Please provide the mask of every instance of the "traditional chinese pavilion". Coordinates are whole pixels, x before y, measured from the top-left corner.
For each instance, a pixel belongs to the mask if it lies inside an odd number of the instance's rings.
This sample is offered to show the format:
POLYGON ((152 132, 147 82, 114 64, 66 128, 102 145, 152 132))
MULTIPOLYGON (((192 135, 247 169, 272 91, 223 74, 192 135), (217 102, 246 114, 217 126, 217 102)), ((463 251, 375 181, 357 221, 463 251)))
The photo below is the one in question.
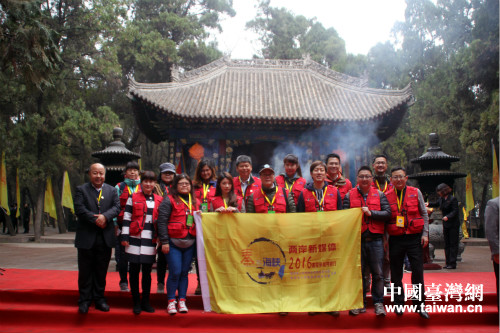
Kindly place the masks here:
POLYGON ((409 106, 414 102, 410 85, 401 90, 389 90, 368 88, 366 80, 349 76, 329 69, 307 58, 295 60, 277 60, 267 59, 235 60, 225 57, 197 69, 182 73, 174 69, 172 82, 155 84, 141 83, 131 80, 129 87, 129 97, 133 104, 136 120, 143 133, 152 141, 156 143, 167 140, 169 144, 168 161, 178 164, 180 160, 188 172, 193 170, 194 160, 203 155, 214 159, 219 169, 231 171, 236 157, 241 154, 251 155, 255 168, 260 164, 270 162, 276 148, 283 147, 291 154, 296 147, 305 153, 300 157, 303 162, 325 157, 330 152, 337 151, 345 156, 344 173, 353 174, 357 166, 369 162, 369 149, 394 133, 409 106), (348 137, 356 132, 356 136, 348 137))

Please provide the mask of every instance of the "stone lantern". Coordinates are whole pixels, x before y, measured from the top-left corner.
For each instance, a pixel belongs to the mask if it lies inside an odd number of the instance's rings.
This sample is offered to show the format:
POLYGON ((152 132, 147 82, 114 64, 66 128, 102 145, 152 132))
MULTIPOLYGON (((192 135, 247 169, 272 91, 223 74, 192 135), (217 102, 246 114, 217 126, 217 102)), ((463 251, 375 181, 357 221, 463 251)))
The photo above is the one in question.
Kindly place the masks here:
MULTIPOLYGON (((420 165, 420 172, 407 176, 411 179, 415 179, 418 183, 425 200, 431 203, 436 203, 438 200, 438 196, 435 190, 440 183, 445 183, 454 189, 454 179, 466 177, 465 173, 450 171, 451 163, 459 161, 459 157, 449 155, 443 152, 439 144, 439 136, 434 132, 429 135, 430 146, 425 154, 417 158, 411 160, 412 163, 420 165)), ((439 208, 435 209, 428 218, 433 221, 429 226, 429 254, 430 258, 425 258, 427 263, 426 269, 433 269, 431 262, 434 257, 434 250, 437 248, 444 248, 444 239, 442 227, 442 214, 439 208)), ((461 262, 461 255, 465 247, 464 243, 460 242, 457 260, 461 262)))
POLYGON ((134 160, 140 159, 141 155, 127 149, 122 141, 123 129, 118 127, 113 129, 113 137, 114 141, 109 144, 110 145, 103 150, 92 153, 92 156, 98 158, 100 163, 102 163, 106 168, 106 183, 114 186, 123 180, 123 171, 127 163, 134 160))

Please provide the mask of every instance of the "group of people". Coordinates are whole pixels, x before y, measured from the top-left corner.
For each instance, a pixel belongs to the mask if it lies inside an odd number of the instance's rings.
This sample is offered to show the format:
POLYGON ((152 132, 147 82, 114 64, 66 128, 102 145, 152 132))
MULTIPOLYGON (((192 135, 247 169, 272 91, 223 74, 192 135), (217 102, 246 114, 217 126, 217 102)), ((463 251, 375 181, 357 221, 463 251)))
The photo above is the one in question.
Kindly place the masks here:
MULTIPOLYGON (((79 220, 74 244, 78 249, 79 281, 79 312, 87 313, 92 300, 100 311, 110 311, 104 296, 107 269, 117 234, 119 241, 117 250, 121 289, 127 292, 129 281, 134 314, 155 311, 150 302, 152 265, 157 261, 158 292, 164 292, 166 267, 168 263, 169 274, 166 282, 167 312, 171 314, 188 312, 186 301, 189 271, 196 254, 195 248, 196 232, 193 214, 197 210, 224 213, 286 213, 332 211, 360 207, 363 213, 361 232, 361 261, 364 280, 371 278, 371 291, 376 316, 386 316, 383 304, 384 280, 391 279, 393 289, 402 291, 394 294, 394 304, 403 305, 405 299, 402 281, 404 259, 408 258, 412 268, 412 284, 423 289, 423 249, 428 243, 428 209, 419 189, 407 185, 408 178, 404 167, 394 167, 387 176, 388 165, 387 156, 376 155, 371 166, 362 166, 357 170, 355 186, 342 175, 340 155, 330 153, 324 161, 315 161, 310 166, 311 181, 307 182, 302 176, 302 170, 297 156, 289 154, 284 159, 284 173, 277 176, 272 165, 265 164, 258 171, 259 177, 252 175, 252 159, 243 154, 236 158, 236 178, 224 171, 217 178, 213 162, 203 158, 197 166, 193 180, 186 174, 176 174, 172 163, 162 163, 158 178, 154 171, 139 172, 139 166, 134 161, 127 164, 124 181, 114 188, 104 183, 105 169, 101 164, 92 164, 89 170, 90 182, 77 188, 75 199, 75 210, 79 220), (139 291, 139 275, 142 270, 142 295, 139 291)), ((456 268, 456 250, 450 248, 446 253, 446 268, 456 268)), ((366 294, 370 286, 365 280, 363 284, 364 308, 349 310, 351 316, 366 312, 366 294)), ((447 205, 449 193, 443 192, 443 207, 447 205)), ((425 319, 430 317, 423 309, 418 314, 425 319)), ((423 304, 423 297, 413 303, 423 304)), ((449 233, 448 239, 454 238, 454 233, 449 233)), ((452 239, 449 246, 455 246, 452 239)), ((398 310, 398 316, 404 313, 398 310)))

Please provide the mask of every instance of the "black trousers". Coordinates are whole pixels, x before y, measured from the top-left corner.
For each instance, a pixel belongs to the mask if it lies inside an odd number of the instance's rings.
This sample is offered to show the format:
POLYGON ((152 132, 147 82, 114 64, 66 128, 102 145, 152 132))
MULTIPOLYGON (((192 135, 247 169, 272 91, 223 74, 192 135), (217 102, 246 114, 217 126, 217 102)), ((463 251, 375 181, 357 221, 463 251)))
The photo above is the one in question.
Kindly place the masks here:
POLYGON ((390 236, 389 241, 389 250, 391 273, 391 281, 394 285, 394 303, 400 305, 404 304, 404 295, 405 291, 402 283, 403 273, 403 268, 405 256, 407 255, 412 268, 411 281, 414 288, 420 288, 420 295, 419 299, 413 299, 413 304, 418 305, 424 302, 425 297, 423 294, 425 290, 423 274, 423 251, 421 243, 422 234, 406 234, 408 235, 394 236, 390 236))
POLYGON ((457 225, 453 225, 449 227, 443 227, 443 232, 445 245, 444 246, 446 262, 446 266, 456 267, 456 263, 457 259, 459 243, 459 230, 460 226, 458 223, 457 225))
POLYGON ((125 283, 128 285, 127 273, 128 271, 128 260, 127 255, 125 251, 125 247, 121 244, 122 236, 120 233, 120 235, 117 239, 117 244, 115 248, 115 257, 117 262, 118 272, 119 270, 120 282, 118 283, 125 283))
POLYGON ((107 246, 102 233, 97 235, 95 243, 91 249, 84 249, 78 248, 78 267, 79 271, 78 275, 79 299, 79 304, 86 302, 90 304, 91 300, 98 301, 105 300, 104 295, 108 267, 111 257, 112 249, 107 246))
POLYGON ((163 254, 161 248, 161 244, 160 244, 157 249, 157 268, 156 266, 157 274, 157 281, 158 285, 160 283, 165 284, 165 279, 167 268, 167 263, 165 254, 163 254))
POLYGON ((139 288, 139 274, 142 267, 142 283, 141 281, 142 289, 142 300, 143 304, 149 304, 150 291, 151 287, 151 278, 152 264, 144 264, 134 263, 130 262, 129 275, 131 293, 132 293, 134 303, 138 303, 140 299, 139 296, 140 295, 139 288))

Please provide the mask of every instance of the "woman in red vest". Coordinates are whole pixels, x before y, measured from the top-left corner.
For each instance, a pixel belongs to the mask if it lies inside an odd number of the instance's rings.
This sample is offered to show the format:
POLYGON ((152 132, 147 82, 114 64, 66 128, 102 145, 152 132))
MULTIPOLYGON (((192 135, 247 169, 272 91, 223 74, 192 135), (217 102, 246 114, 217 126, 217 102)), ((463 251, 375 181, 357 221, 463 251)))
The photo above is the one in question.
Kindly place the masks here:
POLYGON ((142 191, 134 193, 128 198, 124 209, 121 245, 125 247, 125 250, 129 264, 129 269, 130 287, 133 300, 133 313, 140 314, 142 310, 151 313, 156 312, 150 304, 151 274, 152 266, 156 258, 156 243, 157 227, 158 209, 162 201, 162 197, 152 192, 156 184, 156 174, 152 171, 145 171, 141 177, 141 183, 142 191), (139 292, 139 274, 142 269, 142 301, 139 292))
POLYGON ((227 172, 223 172, 217 180, 217 184, 214 198, 212 198, 211 203, 211 207, 210 211, 215 212, 240 212, 242 208, 242 197, 238 197, 234 192, 233 177, 227 172))
POLYGON ((310 172, 313 182, 311 183, 307 183, 305 187, 301 192, 298 198, 297 209, 298 212, 306 212, 327 211, 342 210, 342 202, 340 193, 336 187, 328 184, 325 180, 326 176, 326 165, 321 161, 314 161, 310 167, 310 172))
POLYGON ((158 225, 158 231, 162 246, 162 251, 165 255, 169 266, 169 272, 167 280, 167 297, 168 303, 167 312, 173 316, 178 311, 182 313, 187 313, 188 309, 186 306, 186 296, 188 285, 188 275, 195 249, 195 242, 196 232, 193 213, 201 208, 199 201, 195 198, 191 180, 189 176, 185 174, 181 174, 176 176, 172 185, 170 194, 165 197, 159 210, 158 225), (176 293, 178 291, 178 306, 177 308, 176 293))
POLYGON ((195 171, 195 175, 193 181, 195 194, 196 198, 200 201, 201 205, 201 210, 204 212, 208 212, 208 206, 211 199, 215 194, 216 179, 215 170, 213 164, 209 159, 203 158, 199 162, 195 171))
POLYGON ((285 173, 280 175, 276 177, 276 181, 277 185, 283 188, 286 188, 291 195, 292 193, 295 203, 297 204, 299 196, 303 189, 306 184, 306 180, 302 177, 302 173, 298 157, 292 154, 288 154, 283 161, 284 165, 285 173))

